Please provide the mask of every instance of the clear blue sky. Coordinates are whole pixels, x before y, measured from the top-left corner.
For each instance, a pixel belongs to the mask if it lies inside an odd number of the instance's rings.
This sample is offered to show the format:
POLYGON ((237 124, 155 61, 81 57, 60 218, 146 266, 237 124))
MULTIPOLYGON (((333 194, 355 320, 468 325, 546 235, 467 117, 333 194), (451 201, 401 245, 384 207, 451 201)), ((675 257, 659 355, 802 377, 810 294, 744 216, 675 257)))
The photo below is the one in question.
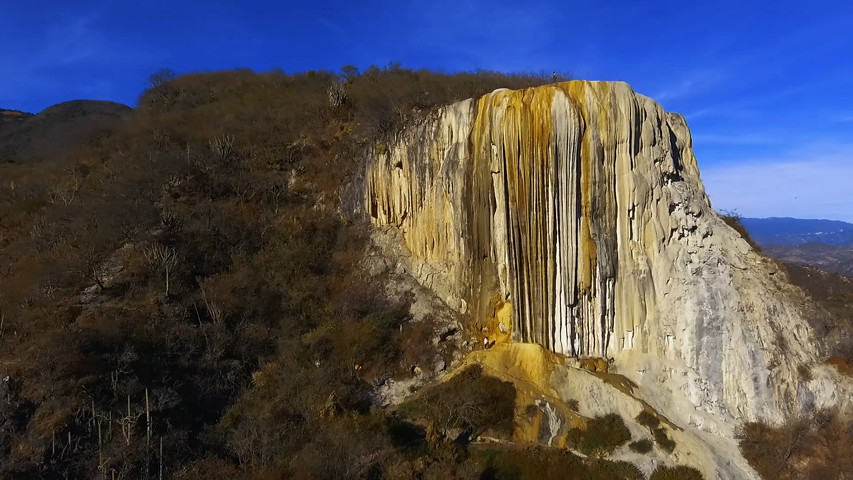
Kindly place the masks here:
POLYGON ((258 1, 32 1, 0 3, 5 40, 0 55, 0 107, 36 112, 60 101, 79 98, 107 99, 133 105, 150 72, 166 66, 180 73, 246 67, 262 71, 277 66, 289 72, 316 69, 336 70, 346 63, 364 67, 398 61, 407 67, 455 71, 481 68, 505 71, 565 71, 580 79, 628 81, 636 91, 657 99, 666 109, 686 115, 705 184, 717 209, 734 209, 746 216, 821 217, 853 221, 853 10, 853 1, 748 2, 542 1, 514 2, 484 1, 258 1))

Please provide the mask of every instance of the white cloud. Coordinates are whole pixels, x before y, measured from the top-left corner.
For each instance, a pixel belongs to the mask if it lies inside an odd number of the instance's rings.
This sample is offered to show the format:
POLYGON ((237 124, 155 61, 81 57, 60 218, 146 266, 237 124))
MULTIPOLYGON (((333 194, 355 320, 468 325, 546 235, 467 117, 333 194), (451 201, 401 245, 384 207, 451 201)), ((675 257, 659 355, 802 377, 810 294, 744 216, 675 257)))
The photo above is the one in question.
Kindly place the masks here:
POLYGON ((785 216, 799 218, 824 218, 853 222, 853 144, 830 148, 815 146, 809 149, 791 153, 778 160, 755 159, 703 167, 702 178, 714 206, 718 210, 733 210, 744 216, 755 217, 785 216))

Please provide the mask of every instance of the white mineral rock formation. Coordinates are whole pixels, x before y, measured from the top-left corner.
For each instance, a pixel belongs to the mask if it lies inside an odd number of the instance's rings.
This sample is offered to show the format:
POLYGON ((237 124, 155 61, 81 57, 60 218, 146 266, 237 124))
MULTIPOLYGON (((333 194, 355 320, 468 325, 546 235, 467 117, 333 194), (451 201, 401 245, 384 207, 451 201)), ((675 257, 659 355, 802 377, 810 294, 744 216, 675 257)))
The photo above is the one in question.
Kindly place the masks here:
POLYGON ((515 342, 534 342, 562 355, 612 358, 616 369, 642 387, 650 404, 676 423, 731 439, 737 421, 764 420, 774 424, 831 395, 815 393, 799 380, 796 368, 819 360, 814 332, 797 308, 802 294, 788 285, 782 272, 758 254, 716 215, 702 186, 687 126, 680 115, 665 112, 655 101, 633 92, 626 83, 574 81, 518 91, 498 90, 481 98, 453 104, 407 128, 393 143, 373 149, 364 173, 361 209, 374 225, 399 229, 413 276, 458 312, 467 315, 476 329, 511 310, 511 336, 515 342))

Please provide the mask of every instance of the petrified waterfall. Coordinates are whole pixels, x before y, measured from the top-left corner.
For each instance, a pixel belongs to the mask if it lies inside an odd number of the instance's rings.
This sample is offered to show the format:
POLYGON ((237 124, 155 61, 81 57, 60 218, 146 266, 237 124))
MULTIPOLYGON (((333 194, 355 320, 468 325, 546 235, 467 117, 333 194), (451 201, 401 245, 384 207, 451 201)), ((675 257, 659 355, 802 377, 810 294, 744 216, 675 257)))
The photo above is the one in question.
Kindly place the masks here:
POLYGON ((651 293, 645 280, 642 243, 649 236, 668 232, 649 231, 641 220, 659 214, 646 198, 650 185, 680 178, 682 169, 697 175, 685 125, 679 116, 667 114, 650 100, 636 95, 623 83, 568 82, 551 86, 517 91, 500 90, 474 101, 455 104, 439 114, 440 120, 415 126, 392 148, 376 154, 366 179, 366 208, 376 224, 398 225, 412 254, 432 263, 425 276, 446 276, 456 288, 444 292, 446 299, 464 313, 472 300, 472 315, 490 315, 504 303, 511 304, 513 339, 539 343, 561 354, 606 356, 616 341, 620 349, 633 341, 634 326, 645 318, 651 293))
POLYGON ((689 401, 690 421, 705 424, 695 407, 711 415, 777 421, 814 397, 800 388, 795 366, 817 360, 814 334, 797 305, 806 301, 788 285, 773 263, 757 254, 715 214, 701 184, 689 132, 681 116, 665 112, 658 104, 621 83, 575 81, 516 91, 499 90, 478 99, 452 104, 411 124, 389 144, 378 144, 369 153, 359 191, 360 209, 381 232, 391 233, 403 243, 398 264, 455 310, 468 317, 472 327, 519 342, 535 342, 561 354, 612 358, 620 371, 639 385, 661 392, 660 402, 689 401))
MULTIPOLYGON (((561 353, 603 355, 614 327, 614 287, 618 266, 616 235, 615 143, 599 133, 612 130, 606 108, 591 114, 579 110, 585 103, 571 101, 572 96, 586 93, 570 84, 566 94, 562 89, 538 89, 519 92, 499 92, 480 100, 473 130, 472 219, 478 231, 475 247, 482 258, 493 252, 498 264, 505 264, 509 273, 508 298, 513 307, 513 332, 515 340, 536 342, 561 353)), ((599 102, 609 103, 609 89, 594 92, 602 97, 599 102)))

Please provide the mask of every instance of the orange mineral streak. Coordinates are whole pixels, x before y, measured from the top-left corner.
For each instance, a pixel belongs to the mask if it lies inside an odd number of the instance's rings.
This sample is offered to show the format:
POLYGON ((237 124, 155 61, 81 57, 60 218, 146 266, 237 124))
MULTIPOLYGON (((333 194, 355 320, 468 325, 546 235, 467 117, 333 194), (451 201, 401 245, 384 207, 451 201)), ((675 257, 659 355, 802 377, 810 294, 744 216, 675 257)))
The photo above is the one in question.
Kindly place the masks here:
MULTIPOLYGON (((512 297, 516 314, 515 331, 518 340, 536 342, 553 349, 556 341, 550 327, 556 305, 578 306, 582 316, 612 315, 604 302, 593 300, 607 288, 600 284, 601 267, 598 261, 599 246, 615 247, 615 201, 613 173, 614 147, 610 122, 611 90, 607 83, 568 82, 544 87, 514 91, 501 90, 482 97, 478 102, 472 135, 475 171, 486 168, 504 175, 508 236, 509 266, 512 273, 512 297), (555 129, 576 129, 579 139, 576 158, 566 158, 567 152, 557 152, 555 129), (565 117, 576 120, 578 125, 555 125, 552 115, 558 93, 565 97, 571 110, 565 117), (565 272, 567 262, 557 263, 558 249, 565 249, 578 257, 571 264, 577 271, 565 272), (557 275, 575 284, 563 288, 573 293, 570 298, 557 299, 557 275), (567 219, 578 226, 570 231, 563 231, 567 219), (573 192, 575 198, 565 198, 573 192)), ((588 344, 577 348, 603 348, 601 335, 591 335, 583 331, 586 322, 575 322, 577 331, 572 335, 588 344)), ((616 268, 609 267, 604 269, 612 276, 616 268)), ((612 324, 608 319, 602 319, 602 325, 612 324)), ((476 173, 474 179, 485 177, 476 173)))
POLYGON ((554 262, 541 258, 540 253, 550 250, 546 219, 538 209, 550 201, 550 179, 553 168, 553 146, 551 114, 554 88, 538 88, 514 91, 499 91, 482 97, 478 103, 478 113, 474 123, 473 136, 475 143, 473 151, 481 156, 474 161, 475 169, 493 166, 490 154, 493 145, 502 164, 497 166, 504 174, 508 214, 510 266, 515 278, 514 297, 523 337, 544 343, 546 336, 543 322, 534 319, 550 318, 552 293, 548 291, 553 284, 554 262))

